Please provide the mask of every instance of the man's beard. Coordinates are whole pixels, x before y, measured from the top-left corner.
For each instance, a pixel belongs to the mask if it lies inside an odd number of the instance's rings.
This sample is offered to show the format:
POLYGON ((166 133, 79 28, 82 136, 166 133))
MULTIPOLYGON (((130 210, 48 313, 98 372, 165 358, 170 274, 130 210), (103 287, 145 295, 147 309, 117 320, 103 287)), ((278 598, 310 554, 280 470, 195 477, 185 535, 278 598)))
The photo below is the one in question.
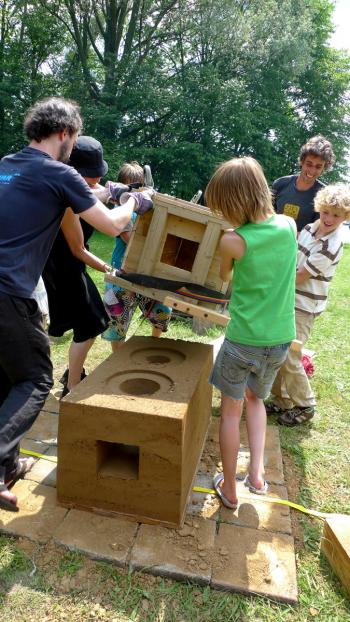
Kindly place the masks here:
POLYGON ((69 160, 71 154, 72 148, 70 141, 66 141, 68 142, 63 142, 60 147, 60 152, 59 154, 58 161, 65 163, 67 163, 69 160))

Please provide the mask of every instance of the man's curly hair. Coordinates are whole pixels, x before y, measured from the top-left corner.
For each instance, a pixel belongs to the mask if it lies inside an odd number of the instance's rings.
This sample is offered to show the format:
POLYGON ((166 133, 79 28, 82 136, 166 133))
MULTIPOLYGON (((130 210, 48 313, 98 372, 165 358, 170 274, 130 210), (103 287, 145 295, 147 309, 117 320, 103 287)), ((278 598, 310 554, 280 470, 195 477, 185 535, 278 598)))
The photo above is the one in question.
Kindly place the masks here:
POLYGON ((80 114, 80 107, 75 101, 69 100, 59 97, 49 97, 35 103, 27 112, 23 125, 26 136, 31 140, 35 140, 38 142, 52 135, 67 129, 70 136, 81 131, 82 127, 82 120, 80 114))
POLYGON ((307 143, 302 146, 299 155, 299 163, 302 164, 305 159, 308 155, 317 156, 323 159, 325 163, 324 171, 331 169, 336 159, 331 142, 321 135, 317 135, 309 139, 307 143))

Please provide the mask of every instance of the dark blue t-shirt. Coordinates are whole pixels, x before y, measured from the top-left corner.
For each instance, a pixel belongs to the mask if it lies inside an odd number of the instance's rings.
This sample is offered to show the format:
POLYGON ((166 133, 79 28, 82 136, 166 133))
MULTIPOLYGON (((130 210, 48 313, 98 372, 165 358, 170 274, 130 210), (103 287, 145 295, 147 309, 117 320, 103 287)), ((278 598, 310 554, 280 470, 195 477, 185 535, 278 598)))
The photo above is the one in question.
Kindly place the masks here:
POLYGON ((70 206, 75 213, 81 213, 96 204, 96 199, 84 180, 73 168, 55 160, 48 154, 35 148, 27 147, 13 155, 7 156, 0 161, 0 291, 15 296, 28 298, 32 296, 33 291, 42 272, 66 208, 70 206))
POLYGON ((277 179, 273 182, 272 187, 275 209, 277 213, 283 214, 293 218, 296 222, 298 232, 300 232, 306 225, 315 221, 319 216, 314 210, 314 199, 318 191, 325 185, 317 179, 313 186, 307 190, 298 190, 296 186, 298 175, 292 175, 277 179))

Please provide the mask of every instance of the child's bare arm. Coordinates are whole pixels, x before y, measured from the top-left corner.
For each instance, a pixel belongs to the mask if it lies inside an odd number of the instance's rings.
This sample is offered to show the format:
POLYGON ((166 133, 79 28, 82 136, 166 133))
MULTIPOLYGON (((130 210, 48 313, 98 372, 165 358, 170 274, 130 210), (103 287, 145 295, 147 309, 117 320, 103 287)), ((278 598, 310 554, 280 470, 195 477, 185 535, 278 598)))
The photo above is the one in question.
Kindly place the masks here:
POLYGON ((120 238, 126 243, 124 244, 128 244, 131 238, 132 232, 133 231, 124 231, 120 234, 120 238))
POLYGON ((302 268, 297 269, 296 276, 296 285, 299 285, 305 282, 311 278, 313 276, 312 275, 306 268, 302 267, 302 268))
POLYGON ((245 241, 237 234, 232 230, 227 230, 221 238, 219 248, 221 257, 220 270, 220 277, 225 281, 232 280, 233 260, 239 259, 244 255, 246 248, 245 241))

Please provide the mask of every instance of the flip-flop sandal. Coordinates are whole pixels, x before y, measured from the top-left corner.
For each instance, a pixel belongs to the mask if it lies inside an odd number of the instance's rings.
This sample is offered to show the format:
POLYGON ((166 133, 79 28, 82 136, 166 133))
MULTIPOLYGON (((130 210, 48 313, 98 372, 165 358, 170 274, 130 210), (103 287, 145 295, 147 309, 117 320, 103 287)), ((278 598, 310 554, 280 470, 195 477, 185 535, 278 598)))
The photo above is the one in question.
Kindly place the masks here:
POLYGON ((238 505, 239 504, 230 502, 224 494, 222 490, 222 488, 220 484, 223 482, 224 478, 223 473, 218 473, 220 474, 215 475, 213 479, 213 486, 216 492, 224 506, 230 509, 235 510, 237 509, 238 505))
POLYGON ((247 475, 247 473, 245 472, 241 473, 237 473, 235 477, 236 481, 244 481, 246 479, 247 475))
POLYGON ((15 472, 8 481, 5 482, 7 489, 10 490, 18 480, 23 479, 26 474, 31 470, 36 461, 32 456, 27 458, 19 458, 17 468, 15 472))
POLYGON ((253 485, 250 480, 248 474, 244 480, 244 484, 247 488, 248 486, 249 491, 255 494, 261 495, 265 495, 267 493, 269 486, 265 479, 264 484, 262 488, 258 488, 253 485))
POLYGON ((18 506, 16 505, 17 499, 14 495, 14 497, 13 501, 11 501, 2 495, 1 494, 1 493, 9 490, 5 484, 0 484, 0 509, 7 511, 14 512, 18 512, 19 510, 18 506))

